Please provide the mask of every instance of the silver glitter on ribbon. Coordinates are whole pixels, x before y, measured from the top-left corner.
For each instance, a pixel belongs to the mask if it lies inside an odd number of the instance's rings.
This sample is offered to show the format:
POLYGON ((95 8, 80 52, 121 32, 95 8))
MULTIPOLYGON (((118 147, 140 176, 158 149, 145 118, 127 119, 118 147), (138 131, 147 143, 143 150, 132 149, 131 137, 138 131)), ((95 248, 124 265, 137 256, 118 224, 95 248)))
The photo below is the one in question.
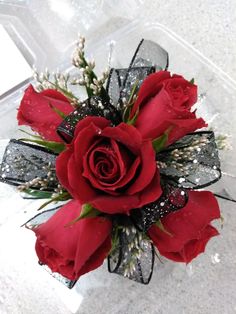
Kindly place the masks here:
POLYGON ((121 118, 119 112, 111 105, 99 97, 96 96, 89 98, 79 105, 77 109, 75 110, 64 119, 57 129, 58 134, 66 143, 70 143, 73 138, 75 128, 77 123, 81 120, 88 116, 97 116, 104 117, 109 120, 114 124, 118 124, 121 122, 121 118))
POLYGON ((0 170, 0 181, 11 185, 18 186, 24 185, 30 182, 30 187, 36 190, 47 191, 54 191, 58 184, 55 171, 55 164, 56 154, 53 153, 45 148, 20 141, 19 140, 11 139, 5 151, 2 162, 0 170))
POLYGON ((113 234, 113 239, 116 239, 113 249, 108 258, 108 268, 109 272, 118 274, 143 284, 148 284, 151 278, 153 270, 154 258, 154 249, 152 244, 149 239, 145 233, 138 230, 132 223, 128 224, 129 220, 127 217, 126 224, 121 226, 118 222, 118 224, 114 223, 113 232, 116 234, 113 234))
POLYGON ((210 185, 218 181, 221 177, 220 162, 218 154, 218 151, 215 140, 214 133, 210 131, 203 131, 190 134, 187 135, 175 143, 169 146, 156 156, 158 166, 159 166, 161 177, 174 186, 190 189, 199 189, 210 185))
POLYGON ((184 207, 188 200, 188 194, 186 189, 180 188, 175 187, 170 185, 163 181, 162 186, 163 192, 160 198, 156 201, 148 204, 139 209, 135 209, 131 211, 131 217, 136 227, 141 231, 146 232, 151 226, 153 224, 170 213, 180 209, 184 207))

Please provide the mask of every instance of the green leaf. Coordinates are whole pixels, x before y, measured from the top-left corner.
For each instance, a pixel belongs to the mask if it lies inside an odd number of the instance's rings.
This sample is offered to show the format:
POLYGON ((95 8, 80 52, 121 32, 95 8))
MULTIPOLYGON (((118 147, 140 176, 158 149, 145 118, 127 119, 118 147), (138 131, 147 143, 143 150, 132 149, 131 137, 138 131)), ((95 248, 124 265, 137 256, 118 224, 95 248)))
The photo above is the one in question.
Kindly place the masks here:
POLYGON ((129 125, 134 125, 137 119, 139 112, 139 107, 136 112, 135 113, 135 114, 132 119, 128 119, 128 121, 126 123, 129 125))
POLYGON ((166 144, 168 140, 168 136, 170 132, 172 129, 172 127, 170 127, 163 133, 164 134, 160 136, 152 141, 152 143, 153 147, 156 152, 157 153, 161 151, 163 149, 164 149, 166 144))
POLYGON ((84 204, 81 211, 80 216, 79 216, 70 222, 65 225, 67 227, 72 225, 82 219, 91 217, 95 217, 99 215, 100 213, 101 212, 94 208, 93 207, 93 206, 89 204, 84 204))
POLYGON ((42 137, 41 136, 32 134, 24 130, 20 129, 19 130, 19 131, 28 135, 36 139, 42 139, 42 137))
POLYGON ((48 205, 53 202, 65 201, 71 198, 70 194, 68 192, 64 192, 58 195, 53 198, 52 198, 46 202, 41 205, 38 209, 38 211, 42 209, 48 205))
POLYGON ((50 141, 39 140, 35 139, 21 138, 20 141, 27 142, 35 143, 40 145, 54 152, 55 153, 61 153, 64 149, 65 151, 65 144, 56 142, 50 141))
POLYGON ((170 232, 166 230, 162 223, 160 219, 155 223, 158 228, 162 231, 168 235, 172 237, 173 236, 170 232))
POLYGON ((165 132, 164 134, 152 141, 152 143, 153 147, 156 152, 157 153, 161 151, 165 146, 166 142, 167 144, 168 138, 168 134, 165 132))
POLYGON ((66 114, 65 114, 57 108, 50 103, 49 104, 50 108, 56 113, 63 119, 66 117, 66 114))
POLYGON ((194 84, 194 78, 192 78, 189 82, 189 83, 194 84))
POLYGON ((139 82, 140 81, 136 80, 133 85, 131 91, 128 102, 127 103, 125 110, 124 110, 122 118, 124 122, 130 125, 132 125, 136 122, 139 111, 139 109, 136 111, 133 117, 133 118, 130 119, 130 114, 135 101, 134 100, 134 96, 135 96, 137 92, 137 87, 139 82))
POLYGON ((128 104, 131 104, 134 96, 135 96, 135 95, 137 91, 137 87, 139 82, 138 78, 134 83, 132 87, 130 96, 128 102, 128 104))
POLYGON ((44 199, 51 198, 52 195, 53 193, 54 192, 44 191, 35 190, 31 189, 26 189, 28 190, 24 190, 23 193, 25 193, 31 196, 36 199, 44 199))

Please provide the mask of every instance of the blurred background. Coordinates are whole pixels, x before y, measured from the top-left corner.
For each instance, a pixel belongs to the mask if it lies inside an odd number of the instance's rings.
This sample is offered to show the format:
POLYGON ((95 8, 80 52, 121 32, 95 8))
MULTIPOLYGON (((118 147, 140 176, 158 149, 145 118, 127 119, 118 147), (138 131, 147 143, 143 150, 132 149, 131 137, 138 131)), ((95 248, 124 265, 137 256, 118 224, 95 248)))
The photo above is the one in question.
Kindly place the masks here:
MULTIPOLYGON (((183 74, 188 78, 196 77, 205 106, 202 110, 204 117, 211 119, 216 116, 214 127, 222 127, 223 133, 230 135, 232 150, 221 155, 225 169, 231 176, 227 175, 215 189, 219 191, 226 187, 231 196, 236 196, 235 183, 236 167, 234 159, 235 152, 236 92, 236 0, 197 0, 182 1, 176 0, 163 1, 139 0, 73 0, 0 0, 0 154, 3 154, 8 138, 15 136, 17 129, 15 117, 17 108, 25 86, 32 80, 32 70, 34 66, 40 71, 48 68, 53 71, 57 69, 69 70, 71 55, 79 33, 87 38, 87 53, 95 59, 101 69, 107 66, 110 51, 114 50, 111 60, 113 66, 127 66, 136 46, 142 37, 154 40, 170 53, 170 70, 183 74)), ((179 314, 212 313, 236 313, 236 238, 235 227, 236 223, 235 204, 220 201, 225 220, 224 227, 219 238, 210 242, 206 255, 201 256, 189 266, 173 264, 167 261, 162 265, 157 263, 152 281, 147 287, 107 273, 106 264, 100 269, 83 277, 71 291, 54 279, 38 265, 34 249, 34 236, 31 232, 18 227, 32 216, 40 201, 31 202, 24 200, 10 187, 0 184, 0 314, 7 314, 98 313, 120 313, 124 314, 151 313, 179 314)))

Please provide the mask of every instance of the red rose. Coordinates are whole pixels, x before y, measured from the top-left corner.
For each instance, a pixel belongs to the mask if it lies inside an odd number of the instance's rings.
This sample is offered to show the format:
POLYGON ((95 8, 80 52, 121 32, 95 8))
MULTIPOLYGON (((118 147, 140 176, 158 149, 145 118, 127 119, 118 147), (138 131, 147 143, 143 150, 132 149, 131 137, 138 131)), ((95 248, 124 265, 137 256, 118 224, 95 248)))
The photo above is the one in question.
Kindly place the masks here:
POLYGON ((112 226, 111 221, 103 217, 85 218, 68 227, 64 226, 80 215, 81 210, 81 206, 78 201, 72 200, 55 213, 48 221, 40 225, 34 229, 37 238, 36 245, 36 252, 40 261, 48 266, 53 272, 57 272, 71 280, 75 280, 84 274, 99 267, 107 256, 111 248, 111 237, 110 237, 112 226))
POLYGON ((168 71, 159 71, 159 72, 152 74, 145 79, 139 90, 137 100, 131 112, 131 118, 139 108, 139 113, 135 125, 144 138, 149 138, 154 139, 160 136, 170 127, 167 146, 189 133, 205 126, 207 126, 202 118, 196 118, 195 112, 191 112, 191 108, 197 100, 197 86, 185 80, 182 76, 176 75, 171 76, 168 71))
POLYGON ((207 191, 198 192, 194 191, 189 191, 189 198, 188 202, 184 208, 168 215, 161 220, 164 227, 171 235, 167 234, 166 232, 162 231, 158 227, 154 225, 149 229, 148 233, 154 244, 162 255, 169 259, 178 262, 183 262, 188 263, 199 254, 204 252, 206 245, 210 239, 210 238, 219 234, 217 230, 210 225, 211 221, 220 217, 220 210, 216 199, 212 193, 207 191))
POLYGON ((109 121, 104 118, 91 116, 82 120, 77 124, 73 141, 70 145, 67 145, 67 150, 61 153, 57 159, 56 164, 56 168, 57 176, 62 185, 67 189, 74 198, 80 200, 81 203, 89 203, 99 210, 110 214, 119 213, 127 213, 130 209, 140 207, 157 199, 161 194, 160 181, 155 159, 155 153, 150 140, 143 140, 138 130, 132 126, 122 123, 115 127, 111 127, 109 121))
POLYGON ((67 115, 74 110, 68 99, 64 95, 59 92, 55 90, 50 89, 37 93, 31 84, 26 90, 20 105, 17 116, 19 126, 20 125, 27 125, 31 127, 35 131, 41 135, 45 140, 53 141, 62 142, 61 138, 57 135, 56 130, 58 126, 62 121, 62 119, 50 106, 55 107, 66 115, 67 115))

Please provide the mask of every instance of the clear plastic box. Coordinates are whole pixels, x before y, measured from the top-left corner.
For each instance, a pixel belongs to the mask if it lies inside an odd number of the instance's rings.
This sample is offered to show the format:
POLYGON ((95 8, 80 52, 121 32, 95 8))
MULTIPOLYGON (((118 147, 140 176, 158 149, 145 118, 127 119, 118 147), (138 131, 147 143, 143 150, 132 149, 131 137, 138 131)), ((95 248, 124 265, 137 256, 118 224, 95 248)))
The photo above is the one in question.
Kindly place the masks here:
MULTIPOLYGON (((130 22, 123 18, 117 18, 108 14, 101 1, 95 16, 86 21, 75 22, 80 15, 79 9, 72 6, 64 7, 64 17, 59 18, 58 14, 52 14, 54 1, 46 2, 51 5, 51 13, 47 15, 46 8, 40 9, 40 1, 34 1, 26 7, 24 1, 15 1, 15 5, 9 6, 9 1, 4 1, 0 8, 2 21, 26 59, 31 66, 36 65, 41 70, 46 66, 53 70, 59 67, 66 70, 70 69, 69 59, 78 29, 87 36, 87 52, 96 60, 98 72, 107 66, 110 47, 114 46, 111 61, 111 67, 127 67, 130 60, 139 42, 142 38, 153 40, 168 51, 170 61, 169 68, 171 72, 181 74, 188 79, 194 78, 199 88, 199 98, 198 115, 204 117, 217 134, 228 134, 231 150, 224 150, 220 152, 222 165, 223 177, 221 181, 209 189, 222 193, 224 188, 232 197, 236 197, 236 164, 234 155, 236 150, 236 139, 234 135, 236 127, 236 83, 225 73, 191 46, 165 27, 155 22, 142 20, 130 22), (65 24, 65 33, 60 33, 58 29, 62 29, 65 24), (99 20, 97 25, 93 19, 99 20), (59 28, 55 26, 60 22, 59 28)), ((96 313, 164 313, 233 313, 236 306, 233 302, 236 283, 235 266, 235 234, 234 229, 236 224, 235 205, 225 201, 219 201, 225 218, 225 225, 220 238, 214 239, 208 245, 206 254, 202 255, 187 268, 183 265, 176 264, 165 260, 163 265, 156 261, 152 282, 147 286, 143 286, 108 273, 105 265, 100 269, 81 278, 71 292, 67 292, 56 283, 51 283, 54 279, 44 277, 40 279, 38 289, 45 286, 45 282, 55 290, 55 294, 62 295, 62 300, 72 312, 76 312, 79 308, 79 313, 96 313), (198 307, 198 311, 191 312, 193 306, 198 307)), ((0 100, 0 139, 6 139, 17 135, 16 111, 26 84, 22 83, 0 100)), ((23 256, 18 271, 24 271, 32 282, 23 285, 38 285, 34 280, 39 280, 38 276, 32 273, 32 269, 24 267, 23 256)), ((21 221, 26 220, 23 211, 23 203, 17 209, 17 216, 21 221)), ((37 263, 36 257, 31 254, 24 257, 31 259, 33 263, 37 263)), ((33 250, 31 239, 26 245, 28 251, 33 250)), ((90 1, 84 1, 84 13, 90 1)), ((16 273, 16 277, 22 280, 23 276, 16 273)), ((2 192, 0 202, 4 200, 4 192, 2 192)), ((57 297, 50 302, 60 302, 57 297)), ((45 304, 50 301, 45 297, 45 304)), ((142 2, 136 2, 140 7, 142 2)), ((54 13, 57 9, 55 4, 54 13)))

